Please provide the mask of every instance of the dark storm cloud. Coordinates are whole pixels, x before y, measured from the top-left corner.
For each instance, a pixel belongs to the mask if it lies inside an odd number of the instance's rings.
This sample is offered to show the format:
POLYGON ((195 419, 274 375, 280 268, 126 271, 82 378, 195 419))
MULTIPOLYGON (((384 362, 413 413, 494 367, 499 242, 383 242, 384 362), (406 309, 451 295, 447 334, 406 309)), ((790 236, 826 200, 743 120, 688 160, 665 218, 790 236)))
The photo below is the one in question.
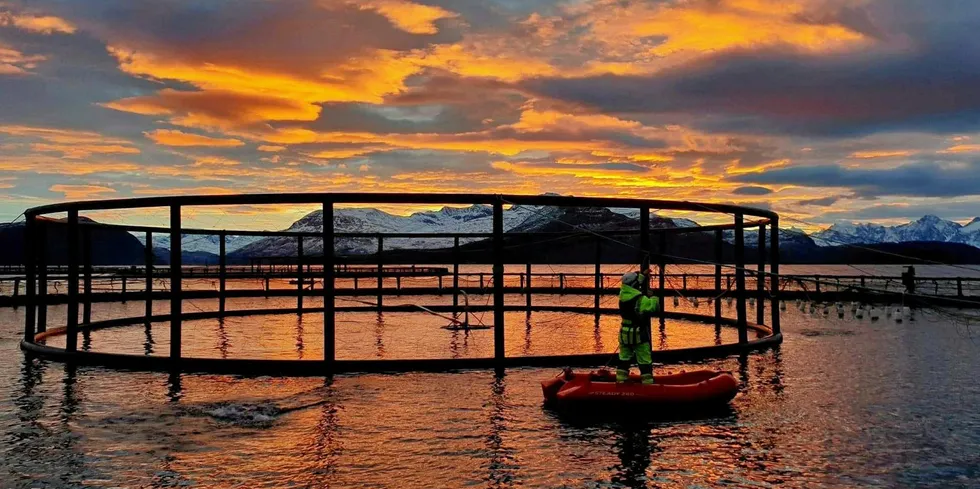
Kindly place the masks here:
POLYGON ((696 126, 710 130, 831 136, 844 136, 892 130, 919 130, 931 132, 952 132, 980 128, 980 48, 975 26, 980 25, 980 2, 937 2, 934 8, 924 9, 921 1, 877 1, 866 7, 834 10, 833 20, 860 32, 868 38, 866 45, 848 52, 803 52, 782 46, 724 51, 648 75, 620 76, 612 75, 578 78, 543 78, 525 81, 522 86, 532 92, 610 112, 660 114, 697 114, 696 126))
POLYGON ((767 195, 773 193, 773 190, 764 187, 752 186, 748 186, 744 187, 739 187, 732 191, 733 194, 738 195, 748 195, 752 196, 767 195))
POLYGON ((117 60, 107 53, 104 43, 81 32, 68 36, 57 35, 39 36, 7 29, 2 31, 1 41, 20 47, 28 46, 29 51, 43 53, 48 59, 39 63, 30 76, 7 77, 0 76, 0 124, 18 124, 84 130, 96 128, 102 133, 125 137, 138 137, 145 128, 145 117, 106 109, 96 104, 110 101, 121 96, 133 95, 159 89, 161 84, 135 78, 120 72, 117 68, 117 60))
POLYGON ((709 116, 731 116, 727 118, 706 121, 706 125, 732 129, 740 127, 799 133, 836 134, 869 132, 885 128, 910 128, 929 129, 980 127, 980 56, 968 46, 961 47, 944 46, 910 56, 876 56, 860 55, 842 56, 787 54, 776 51, 725 53, 679 68, 648 76, 605 76, 574 79, 543 79, 527 82, 527 88, 545 95, 576 102, 613 112, 699 112, 709 116))
POLYGON ((828 197, 813 199, 801 200, 795 203, 796 205, 805 206, 810 206, 827 207, 831 206, 841 199, 841 196, 830 196, 828 197))
POLYGON ((735 176, 730 179, 738 182, 762 184, 787 184, 811 187, 845 187, 853 189, 858 196, 870 196, 893 195, 928 197, 947 197, 973 195, 980 195, 980 170, 975 165, 955 166, 945 166, 933 163, 915 163, 888 169, 873 169, 847 168, 835 165, 821 166, 801 166, 776 169, 761 173, 744 174, 735 176))
POLYGON ((222 63, 301 75, 319 76, 324 66, 349 60, 351 55, 374 49, 405 51, 424 47, 435 42, 454 42, 460 39, 460 31, 443 25, 437 34, 413 34, 399 28, 375 10, 357 8, 356 4, 320 3, 310 0, 282 2, 269 2, 262 0, 223 0, 207 2, 180 1, 170 2, 133 2, 126 0, 106 0, 98 2, 74 2, 50 4, 51 11, 70 18, 83 29, 93 32, 110 42, 123 42, 128 49, 144 50, 189 63, 222 63))
POLYGON ((918 219, 925 215, 939 215, 947 219, 958 220, 967 220, 980 215, 980 203, 973 201, 964 201, 962 202, 942 202, 907 205, 903 204, 877 205, 865 207, 854 210, 850 209, 819 214, 808 220, 827 223, 839 220, 873 221, 880 219, 906 219, 911 220, 918 219))

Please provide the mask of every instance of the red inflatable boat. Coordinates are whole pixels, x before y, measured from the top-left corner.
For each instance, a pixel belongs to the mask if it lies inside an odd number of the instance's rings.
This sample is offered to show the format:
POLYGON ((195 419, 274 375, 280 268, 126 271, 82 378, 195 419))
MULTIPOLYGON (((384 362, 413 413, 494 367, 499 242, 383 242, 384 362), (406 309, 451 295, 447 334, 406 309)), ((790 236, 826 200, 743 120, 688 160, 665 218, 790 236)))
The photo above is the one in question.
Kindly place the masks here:
POLYGON ((627 383, 616 384, 614 372, 606 370, 588 373, 575 373, 567 370, 541 383, 546 402, 565 404, 590 402, 603 403, 624 403, 636 405, 665 406, 714 406, 726 404, 734 398, 738 389, 738 382, 729 372, 702 370, 656 375, 654 384, 642 384, 638 375, 632 375, 627 383))

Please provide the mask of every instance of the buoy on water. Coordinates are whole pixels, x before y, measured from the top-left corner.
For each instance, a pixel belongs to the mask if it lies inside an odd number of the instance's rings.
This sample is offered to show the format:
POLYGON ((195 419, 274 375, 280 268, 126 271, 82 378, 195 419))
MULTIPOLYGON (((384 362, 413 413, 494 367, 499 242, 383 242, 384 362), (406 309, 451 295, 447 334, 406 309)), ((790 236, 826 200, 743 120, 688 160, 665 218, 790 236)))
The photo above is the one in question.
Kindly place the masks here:
POLYGON ((870 320, 875 321, 879 319, 880 311, 876 308, 872 307, 870 311, 870 320))
POLYGON ((863 319, 864 313, 864 312, 863 308, 858 308, 854 314, 856 319, 863 319))
POLYGON ((785 301, 780 303, 780 310, 782 311, 786 311, 786 303, 785 301))
POLYGON ((692 300, 692 304, 694 308, 698 308, 699 306, 699 301, 697 297, 694 297, 692 300))
POLYGON ((679 297, 675 296, 673 299, 673 305, 675 308, 679 306, 679 297))

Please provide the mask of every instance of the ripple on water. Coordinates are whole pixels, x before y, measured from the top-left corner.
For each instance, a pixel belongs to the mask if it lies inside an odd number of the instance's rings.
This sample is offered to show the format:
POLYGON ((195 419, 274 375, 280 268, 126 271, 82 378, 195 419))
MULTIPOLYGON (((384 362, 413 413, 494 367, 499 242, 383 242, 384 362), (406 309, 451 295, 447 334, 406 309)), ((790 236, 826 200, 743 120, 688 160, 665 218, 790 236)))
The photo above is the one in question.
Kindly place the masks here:
MULTIPOLYGON (((571 416, 543 407, 539 382, 556 371, 544 369, 511 369, 501 379, 486 371, 435 374, 347 375, 325 380, 118 372, 24 360, 18 353, 0 357, 0 479, 3 487, 393 487, 404 488, 455 487, 980 487, 980 417, 975 407, 980 401, 980 349, 971 337, 937 317, 922 315, 914 324, 872 323, 787 312, 782 318, 786 339, 780 350, 707 362, 705 367, 732 371, 744 387, 727 412, 701 416, 649 417, 608 409, 571 416)), ((384 325, 346 333, 345 353, 370 357, 380 351, 395 356, 421 351, 439 356, 483 354, 491 337, 479 331, 467 337, 442 330, 434 337, 419 337, 411 324, 399 324, 399 317, 386 315, 384 325)), ((559 321, 527 333, 520 322, 508 330, 508 353, 586 351, 615 349, 615 339, 605 325, 559 321)), ((198 332, 210 351, 270 351, 297 346, 295 321, 272 341, 253 345, 243 328, 230 328, 224 344, 206 322, 198 332)), ((24 311, 0 310, 0 343, 7 352, 15 351, 24 311)), ((665 328, 671 348, 687 334, 712 342, 713 329, 665 328)), ((318 340, 309 321, 303 323, 304 354, 315 356, 318 340)), ((153 347, 166 352, 166 333, 162 331, 153 347)), ((112 336, 92 336, 93 348, 112 336)), ((135 328, 130 339, 139 340, 144 331, 135 328)))

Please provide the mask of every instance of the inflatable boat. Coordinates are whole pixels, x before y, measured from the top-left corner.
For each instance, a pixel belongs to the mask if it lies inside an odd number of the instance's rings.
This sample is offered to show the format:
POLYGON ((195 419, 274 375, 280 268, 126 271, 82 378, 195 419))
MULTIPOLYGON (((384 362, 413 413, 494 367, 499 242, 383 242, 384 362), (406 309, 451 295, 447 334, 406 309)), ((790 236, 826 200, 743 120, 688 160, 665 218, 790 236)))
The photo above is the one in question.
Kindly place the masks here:
POLYGON ((738 381, 728 372, 703 370, 655 375, 655 384, 641 384, 639 375, 633 374, 628 381, 623 383, 615 383, 615 373, 608 370, 586 373, 575 373, 570 370, 565 370, 554 377, 541 383, 546 402, 561 405, 588 403, 621 403, 657 407, 712 407, 726 404, 734 398, 738 389, 738 381))

